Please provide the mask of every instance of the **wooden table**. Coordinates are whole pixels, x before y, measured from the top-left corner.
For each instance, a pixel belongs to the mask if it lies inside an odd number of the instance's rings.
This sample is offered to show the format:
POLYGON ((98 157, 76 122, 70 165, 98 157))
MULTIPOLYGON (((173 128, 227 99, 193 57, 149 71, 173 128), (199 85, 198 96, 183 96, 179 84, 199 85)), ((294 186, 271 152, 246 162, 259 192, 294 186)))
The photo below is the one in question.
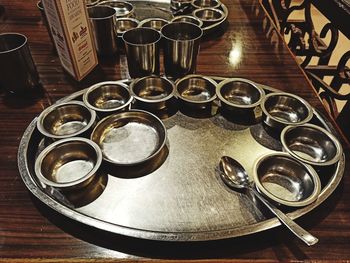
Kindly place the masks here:
MULTIPOLYGON (((0 24, 0 32, 19 32, 28 36, 32 53, 40 75, 46 94, 38 99, 27 99, 9 95, 1 89, 0 102, 0 163, 0 261, 7 262, 83 262, 99 260, 103 262, 111 262, 117 259, 131 260, 137 259, 197 259, 218 261, 227 259, 238 260, 294 261, 299 260, 350 260, 350 169, 346 170, 343 180, 336 190, 322 205, 296 221, 320 239, 319 243, 312 247, 307 247, 288 232, 283 226, 257 234, 227 240, 193 243, 166 243, 135 239, 99 231, 72 221, 49 209, 29 193, 20 177, 17 166, 17 150, 22 134, 32 119, 46 107, 56 100, 99 81, 120 79, 125 73, 125 63, 119 63, 120 58, 102 62, 100 68, 79 84, 62 71, 58 58, 52 52, 52 47, 45 27, 42 23, 34 0, 24 1, 3 0, 1 4, 6 8, 6 20, 0 24)), ((278 35, 267 33, 263 26, 268 21, 257 1, 243 0, 224 0, 229 10, 228 25, 224 35, 217 34, 202 42, 196 71, 202 74, 247 78, 285 91, 292 92, 306 99, 316 108, 326 113, 318 97, 292 55, 278 35)), ((346 164, 350 163, 349 156, 346 164)))

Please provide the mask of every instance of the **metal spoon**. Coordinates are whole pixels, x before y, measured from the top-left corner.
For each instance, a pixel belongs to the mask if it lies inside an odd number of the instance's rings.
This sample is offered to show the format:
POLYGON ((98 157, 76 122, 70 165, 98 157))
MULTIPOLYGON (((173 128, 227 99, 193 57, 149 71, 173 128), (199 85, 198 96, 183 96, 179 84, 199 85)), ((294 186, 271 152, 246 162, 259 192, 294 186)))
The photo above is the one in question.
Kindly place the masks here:
POLYGON ((222 179, 229 187, 237 189, 248 189, 252 193, 263 203, 267 206, 272 213, 276 215, 279 220, 300 239, 304 242, 309 246, 316 244, 319 240, 297 224, 290 218, 264 198, 256 189, 253 182, 250 181, 247 173, 240 163, 228 156, 223 156, 220 161, 219 166, 221 172, 220 175, 222 179))

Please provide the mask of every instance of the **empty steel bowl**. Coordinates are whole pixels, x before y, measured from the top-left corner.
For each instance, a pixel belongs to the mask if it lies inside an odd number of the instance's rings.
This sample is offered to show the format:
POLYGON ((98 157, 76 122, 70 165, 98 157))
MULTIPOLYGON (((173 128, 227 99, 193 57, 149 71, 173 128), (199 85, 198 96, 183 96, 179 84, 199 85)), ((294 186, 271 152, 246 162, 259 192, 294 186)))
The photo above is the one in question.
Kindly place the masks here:
POLYGON ((149 19, 145 19, 140 22, 139 26, 142 27, 152 28, 158 31, 160 31, 163 26, 169 23, 168 21, 162 18, 147 18, 149 19))
POLYGON ((119 18, 117 19, 116 20, 116 25, 117 35, 121 37, 123 33, 131 29, 136 28, 138 27, 139 23, 140 22, 136 19, 132 18, 119 18))
POLYGON ((96 119, 96 112, 88 108, 83 102, 77 101, 71 101, 66 103, 58 104, 53 105, 45 109, 39 116, 37 122, 37 128, 44 136, 49 137, 55 139, 61 139, 85 134, 89 130, 90 130, 95 123, 96 119))
POLYGON ((218 8, 221 4, 222 3, 218 0, 193 0, 192 2, 192 6, 197 9, 202 8, 218 8))
POLYGON ((139 105, 143 108, 158 110, 166 108, 170 99, 174 96, 175 90, 175 86, 173 82, 169 80, 164 77, 152 76, 147 76, 142 78, 136 79, 131 83, 130 87, 131 93, 136 100, 139 105))
POLYGON ((212 8, 201 8, 193 11, 192 15, 197 18, 203 22, 203 26, 208 26, 218 22, 222 20, 225 16, 224 12, 218 9, 212 8))
POLYGON ((111 81, 107 81, 109 82, 104 82, 98 83, 92 86, 84 93, 83 98, 84 103, 90 108, 100 113, 110 113, 120 111, 125 109, 129 106, 132 101, 133 97, 131 95, 127 85, 126 84, 118 83, 111 81))
POLYGON ((209 78, 204 76, 198 75, 189 75, 176 81, 176 89, 179 99, 189 106, 198 108, 204 108, 210 105, 216 97, 216 82, 209 78))
POLYGON ((98 4, 101 5, 109 6, 115 9, 116 11, 116 17, 118 18, 125 17, 129 17, 133 15, 134 10, 134 6, 130 3, 125 1, 114 0, 111 0, 107 1, 103 1, 98 4))
POLYGON ((261 103, 261 107, 263 112, 263 120, 266 125, 276 130, 281 131, 285 126, 292 125, 300 125, 305 123, 311 120, 313 116, 312 108, 306 101, 299 97, 293 94, 279 92, 281 93, 271 93, 267 95, 261 103))
POLYGON ((35 162, 35 172, 41 182, 46 185, 54 187, 64 191, 72 190, 81 188, 89 184, 93 179, 102 162, 102 153, 97 144, 85 138, 76 137, 74 138, 69 138, 57 141, 50 145, 41 152, 35 162))
POLYGON ((180 15, 182 16, 177 16, 172 19, 171 22, 185 22, 194 24, 200 27, 203 25, 203 22, 197 18, 194 17, 189 15, 180 15))
POLYGON ((91 135, 91 139, 99 145, 102 151, 103 159, 111 164, 121 166, 134 166, 145 162, 153 158, 162 150, 165 145, 166 139, 166 129, 161 120, 149 112, 137 110, 132 110, 123 112, 111 115, 101 120, 96 126, 91 135))
POLYGON ((261 102, 265 95, 265 93, 263 89, 259 87, 253 82, 249 80, 240 78, 232 78, 220 82, 216 89, 216 93, 221 102, 223 108, 230 111, 241 113, 254 113, 256 107, 260 105, 261 102))
POLYGON ((253 172, 254 181, 259 191, 270 199, 276 202, 287 206, 296 207, 305 206, 315 201, 318 197, 321 187, 320 180, 314 169, 310 166, 300 162, 285 153, 273 153, 265 155, 258 159, 254 165, 253 172))
POLYGON ((334 164, 339 160, 342 154, 342 147, 338 140, 330 133, 326 130, 318 126, 311 124, 306 124, 298 126, 288 126, 284 128, 281 134, 281 141, 285 151, 298 160, 314 166, 325 166, 334 164))

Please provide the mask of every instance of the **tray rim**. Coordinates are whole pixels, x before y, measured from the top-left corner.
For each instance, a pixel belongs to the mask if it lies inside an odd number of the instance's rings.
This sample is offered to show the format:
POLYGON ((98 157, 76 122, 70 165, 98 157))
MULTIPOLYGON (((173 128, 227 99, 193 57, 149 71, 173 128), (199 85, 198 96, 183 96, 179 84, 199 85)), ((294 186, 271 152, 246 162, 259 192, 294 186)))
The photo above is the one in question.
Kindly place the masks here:
MULTIPOLYGON (((203 241, 218 240, 243 236, 261 232, 281 225, 280 221, 275 217, 252 224, 236 228, 222 229, 210 231, 180 232, 169 232, 149 230, 135 228, 119 225, 98 219, 92 217, 75 210, 67 205, 60 203, 42 189, 38 187, 38 183, 29 172, 27 153, 30 139, 36 130, 36 124, 38 117, 35 117, 27 127, 21 139, 17 154, 18 168, 23 181, 30 192, 43 203, 53 209, 57 212, 73 220, 98 229, 116 234, 143 239, 161 241, 203 241)), ((322 190, 317 200, 313 203, 309 205, 291 212, 287 215, 292 219, 296 219, 312 211, 326 200, 335 190, 341 181, 345 168, 345 153, 343 153, 337 165, 334 173, 328 182, 322 190)), ((322 115, 313 108, 314 114, 327 130, 333 134, 337 133, 330 122, 325 119, 322 115)), ((89 88, 86 88, 60 99, 55 103, 60 103, 71 100, 83 94, 89 88)), ((264 89, 273 92, 280 91, 268 86, 256 83, 264 89)), ((228 78, 220 77, 207 76, 219 81, 228 78)), ((118 83, 124 83, 131 80, 126 79, 114 82, 118 83)))

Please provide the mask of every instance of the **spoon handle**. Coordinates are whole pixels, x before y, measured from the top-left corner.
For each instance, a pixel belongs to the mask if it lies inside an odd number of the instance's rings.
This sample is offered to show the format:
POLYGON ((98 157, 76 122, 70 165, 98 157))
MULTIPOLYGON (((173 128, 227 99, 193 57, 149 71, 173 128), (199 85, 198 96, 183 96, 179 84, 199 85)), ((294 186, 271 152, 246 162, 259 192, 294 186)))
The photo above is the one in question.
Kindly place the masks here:
POLYGON ((312 235, 296 223, 289 217, 280 210, 273 205, 267 200, 253 187, 249 187, 249 188, 254 195, 263 203, 268 207, 271 212, 276 215, 279 220, 292 232, 300 239, 304 242, 309 246, 316 244, 318 241, 318 239, 312 235))

